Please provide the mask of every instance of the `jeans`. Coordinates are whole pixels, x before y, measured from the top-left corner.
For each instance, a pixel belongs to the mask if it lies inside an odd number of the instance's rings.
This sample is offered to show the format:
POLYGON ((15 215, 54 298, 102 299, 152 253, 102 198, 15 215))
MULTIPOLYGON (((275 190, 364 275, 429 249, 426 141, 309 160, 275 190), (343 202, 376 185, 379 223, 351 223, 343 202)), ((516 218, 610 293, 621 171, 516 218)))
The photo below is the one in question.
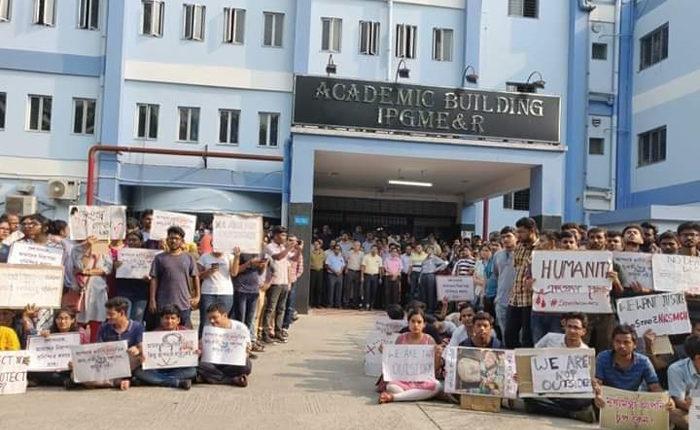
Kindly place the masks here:
POLYGON ((535 344, 548 333, 552 332, 557 333, 563 333, 563 329, 561 323, 561 314, 549 314, 537 312, 531 312, 531 324, 532 342, 535 344))
POLYGON ((291 325, 293 321, 294 307, 295 308, 297 287, 296 283, 294 283, 289 291, 286 302, 286 305, 283 322, 283 329, 288 329, 291 325))
POLYGON ((505 343, 505 335, 507 327, 507 314, 508 306, 496 302, 495 307, 495 315, 497 323, 500 329, 501 336, 501 340, 505 343))
POLYGON ((399 304, 400 302, 401 289, 400 286, 400 277, 393 281, 391 276, 386 276, 384 286, 385 284, 385 308, 392 304, 399 304))
POLYGON ((426 304, 426 312, 430 314, 434 313, 437 305, 437 301, 436 282, 435 274, 431 273, 426 273, 420 275, 420 286, 421 296, 420 300, 426 304))
POLYGON ((263 330, 271 335, 278 332, 282 329, 284 314, 286 306, 287 290, 287 285, 282 284, 270 285, 270 287, 266 293, 266 303, 263 324, 263 330))
POLYGON ((148 385, 177 388, 181 381, 194 379, 197 374, 197 368, 195 367, 176 368, 168 369, 158 369, 144 370, 139 367, 134 372, 134 376, 148 385))
POLYGON ((313 307, 317 307, 323 305, 323 271, 319 270, 310 270, 310 305, 313 307))
POLYGON ((350 306, 351 304, 356 306, 362 303, 362 290, 360 280, 361 272, 354 270, 348 270, 345 275, 345 279, 343 291, 343 298, 342 302, 343 306, 350 306))
POLYGON ((28 372, 27 379, 34 381, 39 385, 48 386, 59 386, 63 387, 66 381, 71 378, 71 371, 55 371, 53 372, 28 372))
POLYGON ((127 315, 128 315, 130 319, 140 322, 144 321, 145 314, 148 304, 148 299, 136 299, 126 296, 122 296, 128 303, 127 315))
POLYGON ((207 321, 207 311, 208 307, 215 303, 223 305, 228 315, 231 315, 234 302, 234 298, 233 295, 222 295, 202 294, 201 297, 199 307, 200 318, 199 331, 199 337, 201 338, 203 329, 207 321))
POLYGON ((204 362, 200 362, 198 369, 198 373, 205 382, 211 384, 231 384, 234 377, 249 375, 252 371, 252 363, 248 359, 245 366, 240 366, 217 364, 208 363, 204 362))
POLYGON ((378 287, 379 275, 364 275, 363 290, 364 290, 363 299, 363 303, 365 307, 369 309, 373 306, 376 299, 376 295, 378 287))
POLYGON ((328 273, 327 296, 327 303, 326 303, 328 307, 340 307, 341 303, 342 285, 342 275, 337 275, 334 273, 328 273))
POLYGON ((526 412, 536 414, 565 418, 570 418, 573 412, 577 412, 585 409, 593 404, 592 400, 588 399, 547 398, 526 398, 524 400, 526 412))
POLYGON ((414 271, 410 273, 409 279, 410 285, 408 301, 414 300, 418 300, 420 296, 420 286, 419 284, 420 272, 414 271))
POLYGON ((507 312, 507 318, 506 329, 504 337, 507 348, 512 349, 523 347, 530 348, 533 346, 530 326, 531 320, 531 306, 518 307, 509 305, 507 312))
POLYGON ((259 298, 259 293, 248 293, 236 291, 234 293, 234 318, 243 323, 248 327, 251 335, 251 341, 255 342, 257 339, 255 327, 255 319, 257 307, 257 303, 259 298))

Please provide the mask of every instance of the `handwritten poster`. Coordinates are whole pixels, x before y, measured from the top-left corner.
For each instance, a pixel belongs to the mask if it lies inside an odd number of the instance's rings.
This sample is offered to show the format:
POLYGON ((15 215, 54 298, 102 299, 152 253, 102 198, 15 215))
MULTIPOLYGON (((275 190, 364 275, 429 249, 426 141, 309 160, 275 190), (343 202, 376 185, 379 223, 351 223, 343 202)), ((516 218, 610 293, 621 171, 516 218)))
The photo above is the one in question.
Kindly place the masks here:
POLYGON ((383 346, 382 363, 383 380, 387 381, 429 381, 435 379, 435 345, 405 345, 387 344, 383 346))
POLYGON ((683 292, 695 294, 700 294, 700 257, 695 257, 679 255, 654 254, 652 257, 654 288, 659 291, 664 291, 683 292))
POLYGON ((612 253, 605 251, 534 251, 532 258, 533 298, 533 311, 540 312, 562 313, 569 312, 602 313, 612 313, 610 300, 611 282, 606 276, 612 267, 612 253))
POLYGON ((575 349, 571 349, 565 353, 548 352, 544 349, 541 353, 531 357, 531 366, 533 390, 536 393, 556 394, 561 393, 588 393, 593 398, 591 371, 593 364, 593 358, 585 352, 580 352, 575 349))
POLYGON ((382 375, 382 353, 384 345, 390 344, 394 344, 399 334, 397 333, 387 333, 375 331, 370 332, 370 333, 365 341, 364 350, 364 375, 377 377, 382 375))
POLYGON ((26 392, 27 384, 27 373, 29 369, 29 364, 30 360, 28 351, 0 351, 0 395, 11 394, 21 394, 26 392))
POLYGON ((691 329, 688 307, 684 293, 668 293, 617 299, 618 316, 622 324, 628 324, 635 328, 637 335, 641 338, 647 329, 652 329, 657 336, 666 335, 690 333, 691 329))
POLYGON ((52 334, 46 337, 40 336, 32 336, 28 338, 27 350, 30 354, 30 363, 29 370, 38 372, 61 371, 69 370, 68 364, 71 358, 71 347, 80 345, 80 334, 75 332, 60 334, 52 334))
POLYGON ((71 358, 73 369, 73 379, 76 383, 89 382, 101 382, 119 378, 125 378, 131 376, 130 364, 127 349, 127 342, 124 340, 121 341, 87 344, 71 347, 71 358))
POLYGON ((652 254, 645 253, 625 252, 613 252, 613 260, 619 270, 619 275, 624 288, 630 288, 635 284, 643 288, 653 289, 652 262, 652 254))
POLYGON ((188 367, 197 367, 199 358, 198 349, 198 338, 197 331, 193 330, 183 330, 181 331, 166 331, 144 332, 143 337, 143 345, 145 360, 142 366, 143 370, 188 367))
POLYGON ((186 214, 156 210, 154 210, 150 235, 150 240, 165 240, 167 237, 167 229, 173 226, 179 226, 185 231, 185 242, 190 243, 194 241, 194 237, 196 226, 196 216, 186 214))
POLYGON ((250 333, 247 327, 243 324, 236 321, 232 321, 232 328, 228 329, 218 328, 210 326, 205 326, 202 337, 202 361, 217 364, 222 364, 242 366, 246 364, 247 356, 247 347, 250 342, 250 333))
POLYGON ((7 262, 9 264, 45 265, 56 266, 63 266, 63 248, 53 248, 42 245, 20 242, 14 242, 11 247, 7 262))
POLYGON ((91 236, 95 236, 99 240, 119 240, 125 238, 126 230, 126 206, 70 206, 69 211, 69 223, 71 240, 84 240, 91 236))
POLYGON ((517 398, 518 385, 515 379, 516 367, 514 351, 461 347, 447 347, 445 351, 445 392, 457 394, 463 394, 507 398, 517 398))
POLYGON ((691 390, 689 397, 692 399, 688 414, 689 424, 689 429, 700 429, 700 390, 691 390))
POLYGON ((607 386, 602 386, 605 407, 600 410, 600 427, 608 429, 629 430, 667 430, 669 426, 669 414, 666 408, 669 400, 668 392, 635 392, 615 389, 607 386))
MULTIPOLYGON (((537 359, 539 363, 553 356, 576 356, 575 361, 570 365, 574 368, 580 368, 586 364, 588 373, 587 378, 590 382, 594 379, 595 350, 591 348, 521 348, 514 351, 518 381, 518 396, 522 398, 535 397, 578 398, 593 398, 594 395, 590 388, 582 391, 566 391, 550 392, 551 388, 556 388, 549 384, 545 387, 541 380, 534 382, 534 374, 537 370, 533 368, 533 359, 537 359)), ((577 369, 576 373, 562 372, 562 380, 568 380, 570 375, 585 380, 582 369, 577 369)), ((576 382, 568 382, 567 385, 576 384, 576 382)), ((560 366, 558 359, 555 365, 560 366)), ((568 360, 565 365, 569 366, 568 360)))
POLYGON ((121 263, 116 270, 116 278, 137 279, 142 279, 150 274, 151 265, 156 255, 162 251, 157 250, 133 248, 123 248, 118 251, 118 261, 121 263))
POLYGON ((231 253, 235 247, 239 247, 242 253, 258 254, 261 250, 263 235, 263 223, 262 216, 258 215, 228 214, 215 214, 213 218, 213 230, 212 234, 214 251, 231 253))
POLYGON ((398 333, 402 329, 407 326, 407 321, 404 319, 396 320, 385 317, 375 320, 375 331, 382 333, 398 333))
POLYGON ((54 266, 41 266, 0 264, 0 308, 6 308, 23 309, 29 302, 41 308, 60 308, 63 288, 63 268, 54 266))
POLYGON ((437 299, 442 301, 445 297, 449 301, 466 301, 473 302, 475 298, 475 294, 473 277, 469 276, 436 276, 436 281, 437 299))

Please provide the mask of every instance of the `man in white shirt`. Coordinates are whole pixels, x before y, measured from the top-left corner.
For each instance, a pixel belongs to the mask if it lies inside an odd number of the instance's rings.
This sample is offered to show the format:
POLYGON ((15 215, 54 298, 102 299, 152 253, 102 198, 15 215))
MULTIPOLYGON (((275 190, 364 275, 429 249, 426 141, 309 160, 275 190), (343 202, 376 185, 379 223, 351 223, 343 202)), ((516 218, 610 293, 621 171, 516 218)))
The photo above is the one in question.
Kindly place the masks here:
POLYGON ((276 226, 272 231, 273 239, 265 248, 265 255, 270 258, 269 269, 271 273, 270 286, 266 293, 266 304, 263 323, 263 342, 270 343, 274 341, 284 343, 288 341, 282 336, 283 320, 286 307, 286 299, 289 288, 290 254, 298 256, 299 252, 296 243, 288 245, 287 236, 287 229, 282 226, 276 226))
POLYGON ((346 261, 346 271, 344 279, 342 303, 344 308, 355 307, 361 306, 362 302, 362 285, 360 281, 361 273, 360 275, 362 261, 364 254, 361 249, 361 242, 354 242, 352 250, 343 255, 346 261))
MULTIPOLYGON (((237 273, 237 266, 239 261, 240 249, 236 248, 234 251, 235 259, 229 254, 218 252, 207 253, 201 256, 197 265, 199 271, 201 282, 201 298, 199 307, 200 313, 200 321, 206 321, 206 314, 208 307, 214 303, 219 303, 230 313, 234 303, 233 292, 232 273, 237 273)), ((204 324, 199 324, 199 336, 201 337, 204 324)))

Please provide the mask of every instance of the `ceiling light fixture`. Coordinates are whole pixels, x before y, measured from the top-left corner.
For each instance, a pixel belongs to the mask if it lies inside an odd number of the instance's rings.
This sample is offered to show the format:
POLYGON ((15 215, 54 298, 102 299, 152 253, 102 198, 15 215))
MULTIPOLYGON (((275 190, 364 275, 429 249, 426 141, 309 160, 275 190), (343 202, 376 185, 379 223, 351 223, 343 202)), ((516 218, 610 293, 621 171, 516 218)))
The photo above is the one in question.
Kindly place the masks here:
POLYGON ((416 187, 432 187, 433 185, 434 184, 428 182, 408 181, 400 179, 391 179, 393 180, 388 180, 388 184, 393 185, 413 186, 416 187))

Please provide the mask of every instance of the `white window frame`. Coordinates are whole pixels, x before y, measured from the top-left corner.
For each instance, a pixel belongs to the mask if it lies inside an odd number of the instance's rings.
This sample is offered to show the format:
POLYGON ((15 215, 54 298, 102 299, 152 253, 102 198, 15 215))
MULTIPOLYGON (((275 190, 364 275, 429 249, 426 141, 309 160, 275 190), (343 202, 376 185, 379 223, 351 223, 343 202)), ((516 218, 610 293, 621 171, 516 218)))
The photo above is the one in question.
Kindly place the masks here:
POLYGON ((454 30, 447 28, 433 28, 433 60, 438 61, 449 62, 453 61, 454 41, 454 30), (445 35, 449 33, 449 47, 445 42, 445 35))
POLYGON ((283 48, 284 42, 284 24, 285 14, 281 12, 275 12, 263 11, 263 35, 262 46, 270 48, 283 48), (267 16, 271 16, 270 41, 269 45, 265 43, 265 36, 267 32, 266 26, 267 20, 267 16), (276 30, 277 28, 277 20, 282 20, 281 25, 281 34, 278 34, 276 30), (279 44, 276 43, 279 38, 279 44))
POLYGON ((183 39, 194 41, 204 41, 205 35, 206 6, 199 4, 183 4, 183 39))
POLYGON ((539 0, 508 0, 508 16, 515 17, 535 19, 539 18, 540 7, 539 0), (529 1, 535 3, 535 16, 525 16, 525 4, 529 1))
POLYGON ((26 131, 50 133, 51 129, 53 103, 52 96, 33 94, 29 94, 27 100, 27 112, 26 131), (32 98, 39 98, 37 125, 38 129, 31 128, 32 118, 32 98), (45 104, 47 100, 50 102, 50 106, 48 122, 48 129, 44 129, 43 124, 43 113, 45 104))
POLYGON ((94 135, 97 122, 97 108, 96 99, 75 97, 77 98, 73 98, 73 106, 71 122, 71 133, 75 135, 94 135), (82 111, 82 119, 79 132, 75 130, 76 111, 79 107, 82 111), (88 113, 91 107, 93 111, 92 120, 93 118, 92 128, 92 132, 88 132, 88 113), (80 103, 82 106, 78 107, 80 103))
POLYGON ((359 54, 375 56, 379 54, 380 32, 380 22, 366 21, 360 21, 359 54), (363 36, 367 42, 367 46, 363 46, 363 36))
POLYGON ((201 117, 201 110, 199 107, 185 106, 179 106, 178 109, 177 134, 177 141, 184 143, 195 143, 199 142, 201 117), (180 127, 184 113, 186 116, 186 138, 182 139, 180 132, 181 131, 180 127), (194 140, 192 137, 194 127, 197 131, 197 135, 194 140), (192 113, 196 112, 196 127, 193 126, 195 117, 192 113))
POLYGON ((227 43, 237 45, 243 45, 245 42, 245 26, 246 10, 239 8, 232 8, 226 7, 224 10, 225 19, 224 28, 224 43, 227 43), (238 40, 238 36, 240 36, 240 40, 238 40))
POLYGON ((142 0, 142 9, 140 27, 140 33, 145 36, 158 37, 163 37, 164 15, 164 4, 162 0, 142 0), (150 19, 148 31, 145 30, 146 10, 150 8, 150 19))
POLYGON ((335 17, 321 17, 321 51, 328 53, 340 53, 342 44, 342 19, 335 17), (327 40, 324 39, 324 27, 327 23, 328 27, 328 33, 327 40))
POLYGON ((137 103, 136 113, 135 130, 135 139, 142 140, 157 140, 158 138, 159 119, 160 109, 160 105, 152 103, 137 103), (144 136, 139 136, 139 125, 140 111, 142 107, 146 107, 146 111, 144 127, 144 136), (155 136, 152 138, 149 134, 151 124, 151 120, 152 112, 153 108, 157 109, 156 118, 156 125, 155 136))
POLYGON ((258 112, 259 119, 258 138, 258 147, 267 148, 277 148, 279 145, 279 137, 280 131, 279 127, 280 123, 280 113, 274 112, 258 112), (273 146, 271 143, 271 128, 272 120, 275 116, 277 119, 277 134, 275 137, 275 143, 273 146), (265 142, 263 143, 260 142, 260 127, 263 123, 263 118, 265 122, 266 131, 265 142))
POLYGON ((399 58, 415 59, 417 55, 417 26, 409 24, 396 24, 395 52, 395 56, 399 58))
POLYGON ((11 20, 12 4, 12 0, 0 0, 0 22, 10 22, 11 20))
POLYGON ((0 92, 0 104, 2 107, 2 109, 0 109, 0 131, 4 130, 6 126, 7 108, 7 93, 5 92, 0 92))
POLYGON ((33 24, 46 26, 51 27, 55 26, 55 0, 34 0, 33 20, 33 24))
POLYGON ((238 109, 219 109, 219 121, 218 144, 223 145, 228 145, 235 146, 239 145, 241 111, 238 109), (236 136, 234 141, 231 141, 232 139, 231 127, 234 114, 237 116, 236 136), (223 119, 224 113, 226 116, 226 137, 225 141, 221 142, 221 130, 223 119))
POLYGON ((86 30, 99 30, 100 22, 100 18, 101 0, 79 0, 78 9, 78 28, 86 30))

